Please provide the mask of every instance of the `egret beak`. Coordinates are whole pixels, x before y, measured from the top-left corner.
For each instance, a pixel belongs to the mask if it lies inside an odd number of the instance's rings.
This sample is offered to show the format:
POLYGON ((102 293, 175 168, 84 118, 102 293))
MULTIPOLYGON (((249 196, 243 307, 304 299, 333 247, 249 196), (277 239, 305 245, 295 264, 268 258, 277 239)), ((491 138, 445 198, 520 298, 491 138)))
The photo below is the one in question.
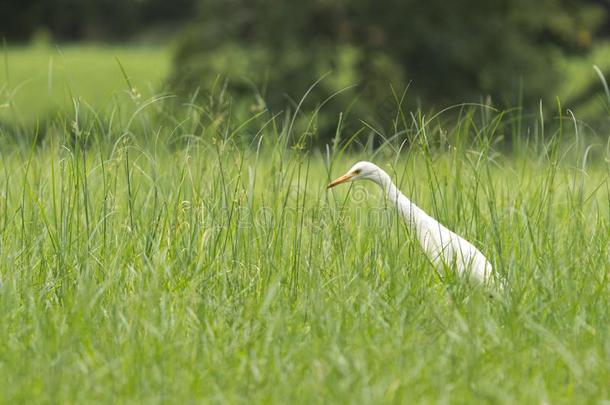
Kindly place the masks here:
POLYGON ((340 184, 349 181, 353 176, 354 178, 355 174, 349 173, 346 174, 336 179, 330 183, 328 184, 327 189, 334 187, 340 184))

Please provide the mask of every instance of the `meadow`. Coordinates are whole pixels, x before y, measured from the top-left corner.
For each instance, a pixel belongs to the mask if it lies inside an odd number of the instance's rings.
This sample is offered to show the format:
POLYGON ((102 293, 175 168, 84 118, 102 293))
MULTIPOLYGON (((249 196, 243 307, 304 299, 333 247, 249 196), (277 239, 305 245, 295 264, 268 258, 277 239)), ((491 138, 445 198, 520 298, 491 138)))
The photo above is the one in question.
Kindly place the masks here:
POLYGON ((167 47, 139 46, 118 46, 86 44, 78 44, 53 47, 45 44, 34 46, 24 46, 3 48, 0 72, 0 120, 29 123, 54 113, 70 113, 73 109, 73 103, 75 99, 87 104, 98 110, 109 108, 116 104, 116 98, 129 91, 121 68, 127 72, 133 86, 144 96, 149 96, 158 92, 169 70, 170 64, 170 54, 167 47))
POLYGON ((189 105, 168 122, 168 112, 158 97, 137 99, 129 88, 107 109, 87 109, 98 114, 64 116, 64 121, 29 143, 4 141, 0 152, 0 402, 7 403, 181 403, 204 402, 333 403, 606 403, 610 398, 610 151, 608 141, 589 134, 585 125, 559 113, 550 120, 494 111, 483 105, 466 110, 456 122, 437 117, 397 116, 397 136, 361 150, 340 129, 332 146, 307 148, 316 117, 285 113, 278 116, 261 112, 249 118, 214 114, 214 105, 189 105), (372 160, 390 173, 401 190, 426 211, 473 242, 490 259, 506 289, 493 299, 486 290, 451 278, 440 279, 417 244, 374 184, 356 184, 327 191, 326 184, 359 160, 372 160), (497 141, 512 136, 509 148, 497 141), (515 136, 524 127, 530 137, 515 136))

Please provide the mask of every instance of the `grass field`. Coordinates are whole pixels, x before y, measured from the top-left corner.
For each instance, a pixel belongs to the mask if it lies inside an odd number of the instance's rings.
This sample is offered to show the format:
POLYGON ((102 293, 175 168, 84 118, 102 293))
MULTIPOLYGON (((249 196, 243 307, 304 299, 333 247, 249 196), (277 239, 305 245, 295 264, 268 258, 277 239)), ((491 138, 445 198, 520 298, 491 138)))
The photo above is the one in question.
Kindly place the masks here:
POLYGON ((82 103, 86 103, 97 109, 112 107, 115 103, 116 96, 129 91, 118 61, 122 64, 133 85, 144 98, 157 93, 168 72, 170 63, 170 54, 167 48, 106 46, 92 45, 68 45, 53 47, 11 47, 3 51, 0 73, 0 120, 9 120, 21 122, 31 122, 57 111, 72 111, 74 98, 79 98, 82 103))
POLYGON ((20 145, 0 150, 0 382, 0 403, 170 402, 371 403, 397 402, 506 403, 606 403, 610 398, 610 168, 607 144, 590 146, 569 122, 560 129, 525 145, 517 144, 510 155, 493 149, 493 140, 503 129, 493 119, 476 128, 466 117, 457 127, 415 126, 413 149, 399 153, 390 142, 373 156, 344 152, 337 146, 324 153, 303 151, 293 139, 301 137, 281 119, 263 125, 249 148, 238 141, 241 125, 233 124, 231 131, 206 124, 193 133, 188 122, 174 128, 155 127, 154 110, 145 110, 126 124, 116 121, 108 133, 118 136, 110 141, 91 129, 89 143, 59 134, 32 148, 20 145), (403 225, 372 183, 326 191, 326 183, 362 158, 371 159, 390 172, 401 189, 427 211, 474 242, 489 258, 508 287, 501 297, 491 300, 484 290, 449 279, 441 281, 403 225))
POLYGON ((46 131, 18 143, 0 131, 0 403, 306 403, 460 403, 609 404, 610 397, 610 146, 607 137, 591 136, 585 124, 562 116, 543 121, 521 112, 499 113, 483 107, 464 112, 458 122, 415 115, 398 120, 397 135, 362 152, 350 147, 351 133, 339 132, 334 145, 306 150, 316 121, 303 112, 298 119, 261 112, 250 120, 237 116, 211 95, 208 105, 191 105, 182 110, 166 109, 156 95, 169 62, 164 51, 82 47, 40 51, 12 49, 7 53, 8 79, 3 85, 0 118, 26 121, 51 109, 64 110, 46 131), (326 191, 326 184, 359 160, 372 160, 390 173, 403 192, 426 211, 473 242, 489 258, 507 289, 493 300, 483 287, 472 287, 452 278, 440 279, 403 224, 373 184, 355 184, 326 191), (141 97, 130 91, 114 56, 118 56, 141 97), (499 138, 513 139, 501 146, 499 138))

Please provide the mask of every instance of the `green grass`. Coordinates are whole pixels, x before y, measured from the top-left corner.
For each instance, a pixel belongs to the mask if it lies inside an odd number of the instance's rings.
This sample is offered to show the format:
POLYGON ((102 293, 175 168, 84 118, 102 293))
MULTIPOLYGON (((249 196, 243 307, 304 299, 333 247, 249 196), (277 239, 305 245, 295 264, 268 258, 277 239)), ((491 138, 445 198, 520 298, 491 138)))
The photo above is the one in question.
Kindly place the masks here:
POLYGON ((608 101, 604 92, 604 86, 593 66, 597 66, 607 82, 610 71, 610 42, 601 42, 591 49, 590 53, 585 56, 579 56, 568 58, 561 57, 557 62, 561 72, 565 79, 558 85, 557 94, 575 113, 581 119, 599 120, 600 117, 605 118, 609 110, 608 101))
POLYGON ((538 122, 529 127, 530 142, 514 141, 512 153, 500 152, 493 142, 508 132, 515 119, 486 111, 462 117, 457 126, 444 125, 441 120, 408 119, 403 134, 376 150, 376 155, 342 151, 349 133, 327 152, 304 152, 310 131, 289 126, 290 120, 260 116, 248 125, 194 106, 177 125, 159 124, 155 108, 143 109, 128 121, 106 117, 73 137, 61 132, 51 133, 35 148, 19 145, 0 148, 0 382, 0 403, 170 402, 369 403, 604 403, 610 399, 610 168, 607 144, 593 145, 569 122, 554 131, 538 122), (455 280, 441 281, 403 225, 372 183, 326 191, 325 184, 360 159, 372 159, 391 174, 401 189, 421 207, 475 243, 490 259, 509 288, 497 299, 455 280), (406 136, 414 141, 411 150, 397 151, 406 136))
POLYGON ((168 72, 170 64, 170 55, 166 47, 129 47, 86 45, 70 45, 53 47, 10 47, 3 50, 0 72, 0 121, 32 122, 58 110, 68 111, 72 109, 73 98, 77 98, 97 109, 104 109, 115 104, 115 98, 128 90, 117 59, 120 61, 140 95, 145 98, 157 93, 168 72))

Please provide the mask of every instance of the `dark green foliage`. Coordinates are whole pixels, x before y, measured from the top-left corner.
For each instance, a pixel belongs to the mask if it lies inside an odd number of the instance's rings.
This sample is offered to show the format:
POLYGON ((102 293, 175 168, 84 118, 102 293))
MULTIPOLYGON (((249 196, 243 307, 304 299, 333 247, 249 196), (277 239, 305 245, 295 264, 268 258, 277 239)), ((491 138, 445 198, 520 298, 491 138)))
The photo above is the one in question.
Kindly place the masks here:
POLYGON ((53 40, 60 41, 91 40, 115 40, 124 39, 156 27, 183 22, 191 16, 196 0, 127 0, 3 0, 0 4, 0 38, 5 38, 11 42, 17 42, 29 40, 39 32, 47 32, 53 40))
MULTIPOLYGON (((398 95, 411 83, 404 107, 411 107, 419 103, 429 107, 469 101, 476 102, 489 95, 495 105, 535 104, 541 98, 554 96, 555 85, 560 78, 554 62, 565 53, 586 52, 605 12, 592 1, 550 0, 532 2, 528 0, 467 0, 456 2, 440 0, 392 0, 376 2, 362 0, 342 1, 200 0, 198 18, 184 35, 177 53, 172 81, 175 89, 192 94, 197 88, 210 89, 218 77, 226 78, 234 94, 259 92, 268 105, 275 109, 286 108, 286 97, 297 101, 315 81, 329 72, 334 72, 318 85, 309 98, 314 107, 336 92, 355 84, 359 85, 347 93, 352 101, 355 93, 361 96, 352 106, 360 119, 388 122, 390 117, 378 113, 391 93, 390 84, 398 95)), ((336 108, 326 106, 334 121, 348 103, 339 101, 336 108)), ((332 129, 325 132, 331 137, 332 129)))

